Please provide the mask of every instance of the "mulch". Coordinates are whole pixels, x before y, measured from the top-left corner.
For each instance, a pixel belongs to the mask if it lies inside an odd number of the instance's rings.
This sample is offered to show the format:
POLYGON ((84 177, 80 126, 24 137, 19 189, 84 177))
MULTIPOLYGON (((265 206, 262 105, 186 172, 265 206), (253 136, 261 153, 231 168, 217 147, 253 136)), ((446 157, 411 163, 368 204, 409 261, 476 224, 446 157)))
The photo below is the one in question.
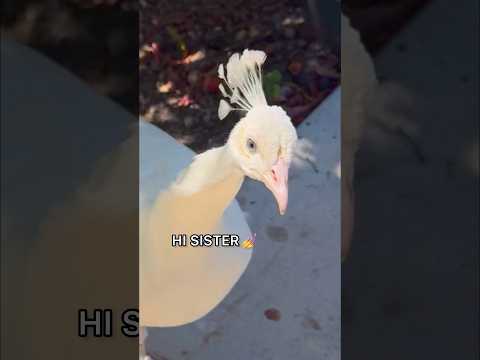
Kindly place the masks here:
POLYGON ((275 78, 276 91, 266 93, 270 103, 283 106, 296 126, 339 84, 340 72, 338 52, 320 41, 322 37, 311 24, 301 1, 274 0, 256 1, 153 1, 141 0, 140 5, 140 105, 140 114, 147 120, 158 126, 181 142, 198 152, 224 143, 232 127, 238 119, 238 115, 232 114, 222 121, 218 119, 217 111, 220 98, 218 87, 217 68, 220 63, 226 63, 230 55, 246 48, 264 50, 268 55, 264 70, 267 78, 275 78))

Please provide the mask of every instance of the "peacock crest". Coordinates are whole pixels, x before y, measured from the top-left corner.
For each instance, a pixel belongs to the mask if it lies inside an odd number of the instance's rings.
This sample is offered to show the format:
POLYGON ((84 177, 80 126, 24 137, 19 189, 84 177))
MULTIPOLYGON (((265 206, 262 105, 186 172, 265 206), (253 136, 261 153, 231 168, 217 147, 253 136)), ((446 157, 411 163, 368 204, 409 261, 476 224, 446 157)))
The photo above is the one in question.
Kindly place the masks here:
POLYGON ((236 53, 232 54, 228 61, 226 68, 220 63, 218 70, 218 75, 222 82, 219 86, 222 95, 230 101, 228 102, 222 98, 220 101, 218 111, 218 115, 221 121, 233 110, 250 111, 254 106, 267 105, 267 103, 262 85, 262 66, 266 58, 265 52, 257 50, 251 50, 245 49, 242 54, 236 53))

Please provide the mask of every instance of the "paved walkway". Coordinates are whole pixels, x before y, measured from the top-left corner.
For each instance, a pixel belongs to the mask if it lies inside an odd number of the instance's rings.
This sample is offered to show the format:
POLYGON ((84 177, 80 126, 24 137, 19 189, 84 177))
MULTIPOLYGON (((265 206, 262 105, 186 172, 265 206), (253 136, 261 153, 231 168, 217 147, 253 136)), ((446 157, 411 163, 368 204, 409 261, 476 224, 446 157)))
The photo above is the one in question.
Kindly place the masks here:
POLYGON ((158 359, 233 360, 266 360, 270 359, 283 360, 340 359, 340 181, 336 173, 340 155, 340 90, 338 89, 303 122, 298 131, 299 136, 305 138, 314 144, 315 163, 292 169, 289 185, 290 191, 289 207, 285 216, 279 216, 275 201, 270 193, 261 184, 247 181, 236 198, 245 212, 250 227, 257 235, 257 245, 247 271, 221 305, 204 318, 192 324, 175 328, 150 330, 148 347, 152 355, 158 359), (269 317, 279 320, 269 320, 265 315, 266 310, 269 317))

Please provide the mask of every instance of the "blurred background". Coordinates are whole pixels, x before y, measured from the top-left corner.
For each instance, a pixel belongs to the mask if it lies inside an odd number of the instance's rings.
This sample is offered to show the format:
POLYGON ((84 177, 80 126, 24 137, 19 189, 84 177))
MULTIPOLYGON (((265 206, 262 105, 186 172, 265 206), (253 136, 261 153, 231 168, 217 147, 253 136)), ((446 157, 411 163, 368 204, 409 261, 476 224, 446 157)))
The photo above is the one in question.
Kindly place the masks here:
MULTIPOLYGON (((478 4, 468 1, 460 2, 416 0, 343 0, 342 9, 360 33, 367 50, 374 56, 378 77, 382 80, 395 80, 417 91, 419 101, 411 116, 420 126, 419 136, 412 140, 401 133, 373 126, 368 129, 357 159, 358 219, 351 253, 342 270, 342 356, 353 359, 368 353, 370 359, 478 358, 478 284, 478 4)), ((72 1, 3 0, 2 5, 2 33, 36 49, 68 69, 95 89, 135 115, 141 115, 197 152, 222 143, 236 119, 232 115, 221 123, 217 120, 216 65, 227 60, 227 53, 241 50, 246 46, 265 50, 269 54, 266 69, 269 99, 287 108, 296 124, 301 124, 313 109, 324 102, 340 81, 339 25, 334 15, 340 4, 335 1, 146 1, 113 0, 72 1)), ((322 325, 306 320, 312 331, 322 325)))
POLYGON ((138 111, 138 2, 130 0, 109 1, 87 0, 47 0, 43 1, 33 0, 7 0, 1 2, 1 26, 2 36, 8 36, 23 44, 30 46, 73 73, 102 95, 110 98, 136 116, 138 111))
MULTIPOLYGON (((99 93, 110 98, 134 114, 139 114, 160 127, 197 152, 222 143, 236 120, 233 115, 221 123, 217 121, 217 88, 216 66, 228 59, 227 55, 248 46, 266 51, 268 55, 266 66, 266 92, 271 102, 282 104, 298 125, 339 84, 340 71, 338 1, 290 0, 243 1, 193 0, 170 1, 160 0, 68 0, 64 1, 6 0, 2 2, 2 33, 36 49, 63 66, 85 81, 99 93)), ((393 1, 362 0, 342 1, 343 10, 359 30, 368 49, 375 54, 428 0, 393 1)))

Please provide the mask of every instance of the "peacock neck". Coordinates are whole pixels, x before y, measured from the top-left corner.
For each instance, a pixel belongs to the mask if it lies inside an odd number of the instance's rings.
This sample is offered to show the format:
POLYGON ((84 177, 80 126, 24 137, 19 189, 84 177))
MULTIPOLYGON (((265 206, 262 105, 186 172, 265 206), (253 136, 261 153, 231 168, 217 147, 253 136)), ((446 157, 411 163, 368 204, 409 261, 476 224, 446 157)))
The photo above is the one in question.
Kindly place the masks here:
POLYGON ((183 206, 187 206, 191 209, 197 210, 203 223, 201 228, 208 229, 215 227, 226 209, 232 201, 238 192, 244 179, 244 174, 236 164, 233 157, 230 153, 227 145, 212 149, 196 156, 193 161, 174 185, 172 189, 183 206))

